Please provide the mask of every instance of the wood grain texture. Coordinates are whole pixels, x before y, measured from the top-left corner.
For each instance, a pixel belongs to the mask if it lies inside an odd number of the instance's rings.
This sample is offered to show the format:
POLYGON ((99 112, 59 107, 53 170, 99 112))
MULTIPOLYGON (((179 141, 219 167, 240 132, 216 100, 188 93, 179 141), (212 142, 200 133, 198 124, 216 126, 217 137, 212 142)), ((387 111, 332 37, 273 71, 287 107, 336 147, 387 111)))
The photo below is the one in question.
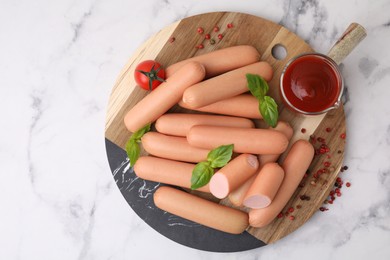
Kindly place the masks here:
MULTIPOLYGON (((281 101, 279 94, 279 79, 284 66, 290 59, 302 53, 313 52, 312 48, 296 35, 279 25, 261 18, 246 14, 226 12, 216 12, 203 14, 187 18, 168 26, 145 42, 128 62, 120 74, 110 97, 106 121, 105 137, 119 146, 124 147, 127 140, 131 134, 124 126, 123 119, 126 112, 148 93, 137 87, 133 79, 133 72, 137 63, 146 59, 155 59, 166 67, 178 61, 226 47, 245 44, 255 46, 261 55, 261 59, 270 63, 274 70, 274 76, 270 84, 270 93, 275 99, 279 105, 280 119, 289 122, 295 131, 292 142, 299 139, 309 139, 311 134, 324 137, 333 154, 331 160, 333 169, 328 173, 321 175, 315 186, 308 184, 298 189, 286 207, 299 204, 303 207, 295 212, 296 221, 291 221, 287 218, 277 219, 265 228, 249 228, 248 232, 264 242, 269 243, 276 241, 294 231, 306 222, 318 209, 322 204, 334 183, 343 160, 345 140, 339 138, 340 134, 345 132, 345 124, 344 111, 342 106, 326 115, 312 116, 304 116, 296 114, 287 109, 281 101), (275 59, 272 55, 272 48, 277 44, 282 44, 287 50, 287 56, 282 60, 275 59), (212 38, 216 40, 216 44, 212 45, 195 31, 199 27, 203 27, 206 34, 210 33, 212 38), (299 197, 302 193, 311 197, 310 201, 301 201, 299 197), (217 33, 212 30, 216 24, 222 29, 217 33), (217 36, 221 32, 225 37, 219 42, 217 36), (333 131, 329 134, 324 130, 328 127, 332 127, 333 131), (201 43, 205 45, 204 49, 194 48, 201 43), (226 28, 228 23, 233 23, 234 27, 230 29, 226 28), (172 44, 167 40, 175 36, 175 40, 172 44), (307 133, 301 133, 300 128, 305 128, 307 133), (338 149, 342 153, 337 153, 338 149)), ((310 167, 311 173, 308 180, 312 178, 311 174, 323 168, 324 156, 317 156, 310 167)), ((195 113, 194 112, 175 106, 169 112, 195 113)), ((261 120, 255 123, 260 127, 264 126, 261 120)), ((226 199, 220 203, 232 206, 226 199)))
POLYGON ((105 137, 114 143, 121 147, 124 147, 127 140, 130 136, 132 134, 126 130, 123 119, 127 111, 137 103, 142 98, 147 95, 147 92, 142 90, 136 86, 136 83, 134 79, 134 71, 137 64, 144 60, 156 59, 163 64, 165 64, 167 58, 163 59, 158 59, 159 54, 164 46, 161 42, 166 42, 177 26, 179 22, 169 25, 149 39, 140 47, 138 49, 128 62, 120 73, 111 93, 109 100, 106 118, 105 133, 105 137))
POLYGON ((366 29, 364 27, 357 23, 352 23, 346 30, 343 34, 335 44, 330 50, 328 54, 328 56, 334 60, 337 64, 340 64, 357 45, 364 39, 367 35, 366 29))

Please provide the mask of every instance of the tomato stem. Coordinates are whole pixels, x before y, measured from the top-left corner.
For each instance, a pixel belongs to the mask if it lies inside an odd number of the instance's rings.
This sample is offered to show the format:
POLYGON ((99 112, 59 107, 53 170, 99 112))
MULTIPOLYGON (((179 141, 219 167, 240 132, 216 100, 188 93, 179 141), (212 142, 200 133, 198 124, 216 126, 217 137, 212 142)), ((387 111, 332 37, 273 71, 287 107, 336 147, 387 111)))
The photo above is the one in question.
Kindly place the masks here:
POLYGON ((159 77, 158 78, 158 73, 161 69, 161 67, 156 70, 155 69, 155 65, 154 63, 150 71, 150 72, 143 71, 141 70, 136 70, 141 73, 147 77, 148 77, 149 81, 149 90, 152 91, 152 85, 154 80, 160 81, 161 82, 165 82, 165 80, 159 77))

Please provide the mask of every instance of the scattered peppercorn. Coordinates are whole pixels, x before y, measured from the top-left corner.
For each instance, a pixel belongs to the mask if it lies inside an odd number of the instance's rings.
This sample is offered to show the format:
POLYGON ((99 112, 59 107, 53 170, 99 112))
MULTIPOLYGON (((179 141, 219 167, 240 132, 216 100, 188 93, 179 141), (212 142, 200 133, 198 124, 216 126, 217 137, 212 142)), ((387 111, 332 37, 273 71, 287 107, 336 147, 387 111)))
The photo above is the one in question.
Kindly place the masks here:
POLYGON ((205 37, 205 39, 210 39, 210 34, 206 34, 205 37))
POLYGON ((300 198, 301 200, 305 200, 309 201, 310 199, 310 197, 306 195, 301 195, 300 198))
POLYGON ((217 26, 215 26, 213 30, 214 32, 218 32, 219 31, 219 27, 217 26))
POLYGON ((229 23, 227 24, 227 28, 230 28, 228 29, 233 28, 233 24, 232 23, 229 23))
POLYGON ((289 219, 293 221, 294 219, 295 221, 295 217, 294 216, 290 216, 289 219))
POLYGON ((223 35, 222 34, 218 34, 217 38, 218 36, 218 39, 222 40, 223 39, 223 35))
MULTIPOLYGON (((322 181, 320 178, 322 174, 326 174, 331 173, 336 171, 336 167, 332 165, 331 157, 332 159, 335 153, 340 154, 344 151, 340 149, 332 153, 330 148, 327 144, 326 138, 312 134, 309 140, 313 146, 315 146, 315 156, 321 156, 323 167, 322 169, 317 169, 317 171, 312 174, 312 179, 310 180, 310 184, 317 187, 317 183, 323 184, 322 187, 325 186, 326 188, 329 182, 326 179, 322 181), (320 155, 325 155, 323 157, 320 155)), ((337 177, 333 188, 329 192, 329 196, 324 200, 324 204, 333 204, 336 199, 337 198, 342 196, 341 188, 342 188, 344 183, 341 177, 337 177)), ((304 195, 300 195, 300 200, 310 200, 310 197, 304 195)), ((340 173, 345 171, 349 168, 343 165, 340 169, 340 173)), ((332 132, 333 130, 330 126, 324 129, 328 133, 332 132)), ((346 139, 346 132, 339 135, 341 139, 346 139)), ((320 207, 319 210, 324 211, 330 210, 326 207, 320 207)), ((349 181, 344 184, 348 187, 352 185, 349 181)), ((305 133, 307 129, 301 128, 301 132, 305 133)), ((300 186, 305 183, 300 182, 300 186)))
POLYGON ((324 143, 322 144, 321 145, 319 149, 316 150, 318 150, 320 154, 324 154, 330 152, 330 148, 325 144, 324 143))
POLYGON ((318 136, 317 141, 323 143, 325 142, 325 139, 321 137, 319 137, 318 136))
POLYGON ((203 34, 204 30, 202 27, 198 27, 197 30, 197 31, 199 34, 203 34))
POLYGON ((292 207, 291 206, 288 210, 289 214, 290 213, 294 212, 294 208, 292 207))
POLYGON ((280 218, 281 218, 285 215, 281 212, 280 212, 277 217, 280 218))
POLYGON ((171 37, 169 40, 170 43, 173 43, 175 41, 175 37, 171 37))
POLYGON ((298 209, 302 208, 303 207, 299 204, 295 207, 298 209))
POLYGON ((321 173, 318 171, 317 172, 313 174, 313 178, 316 179, 318 178, 321 173))
POLYGON ((205 48, 204 47, 204 45, 202 44, 200 44, 196 46, 196 48, 201 49, 205 48))

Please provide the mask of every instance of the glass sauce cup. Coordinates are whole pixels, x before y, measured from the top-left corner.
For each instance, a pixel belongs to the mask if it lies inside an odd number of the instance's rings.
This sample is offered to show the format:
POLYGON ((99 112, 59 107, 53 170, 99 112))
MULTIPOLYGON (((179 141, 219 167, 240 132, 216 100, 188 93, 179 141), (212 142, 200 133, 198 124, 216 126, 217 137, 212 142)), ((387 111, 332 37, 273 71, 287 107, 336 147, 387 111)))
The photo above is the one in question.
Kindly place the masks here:
POLYGON ((306 53, 298 56, 289 61, 284 68, 280 80, 280 93, 285 104, 291 109, 296 112, 307 115, 315 115, 324 113, 330 110, 338 108, 341 103, 341 99, 344 88, 343 78, 336 62, 327 56, 317 53, 306 53))

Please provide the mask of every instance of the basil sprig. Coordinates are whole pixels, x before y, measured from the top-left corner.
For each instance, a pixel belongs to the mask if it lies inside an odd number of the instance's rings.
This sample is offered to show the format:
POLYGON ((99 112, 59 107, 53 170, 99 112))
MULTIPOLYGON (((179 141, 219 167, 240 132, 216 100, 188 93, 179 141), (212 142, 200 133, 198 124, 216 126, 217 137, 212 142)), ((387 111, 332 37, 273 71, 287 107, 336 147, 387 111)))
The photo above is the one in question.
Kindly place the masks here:
POLYGON ((278 119, 278 107, 275 101, 272 97, 265 95, 269 92, 269 87, 267 83, 261 76, 253 74, 246 74, 247 81, 249 90, 254 97, 258 99, 259 103, 259 110, 265 122, 272 127, 276 127, 278 119))
POLYGON ((151 125, 150 123, 142 128, 133 133, 127 142, 125 147, 127 155, 130 161, 130 166, 134 166, 140 155, 140 148, 139 144, 141 141, 142 136, 147 132, 150 131, 151 125))
POLYGON ((234 144, 228 145, 223 145, 216 148, 212 150, 208 153, 207 160, 199 163, 196 165, 192 172, 191 183, 191 189, 197 189, 207 184, 210 180, 214 173, 214 168, 220 168, 226 165, 230 160, 232 156, 233 152, 234 144))

